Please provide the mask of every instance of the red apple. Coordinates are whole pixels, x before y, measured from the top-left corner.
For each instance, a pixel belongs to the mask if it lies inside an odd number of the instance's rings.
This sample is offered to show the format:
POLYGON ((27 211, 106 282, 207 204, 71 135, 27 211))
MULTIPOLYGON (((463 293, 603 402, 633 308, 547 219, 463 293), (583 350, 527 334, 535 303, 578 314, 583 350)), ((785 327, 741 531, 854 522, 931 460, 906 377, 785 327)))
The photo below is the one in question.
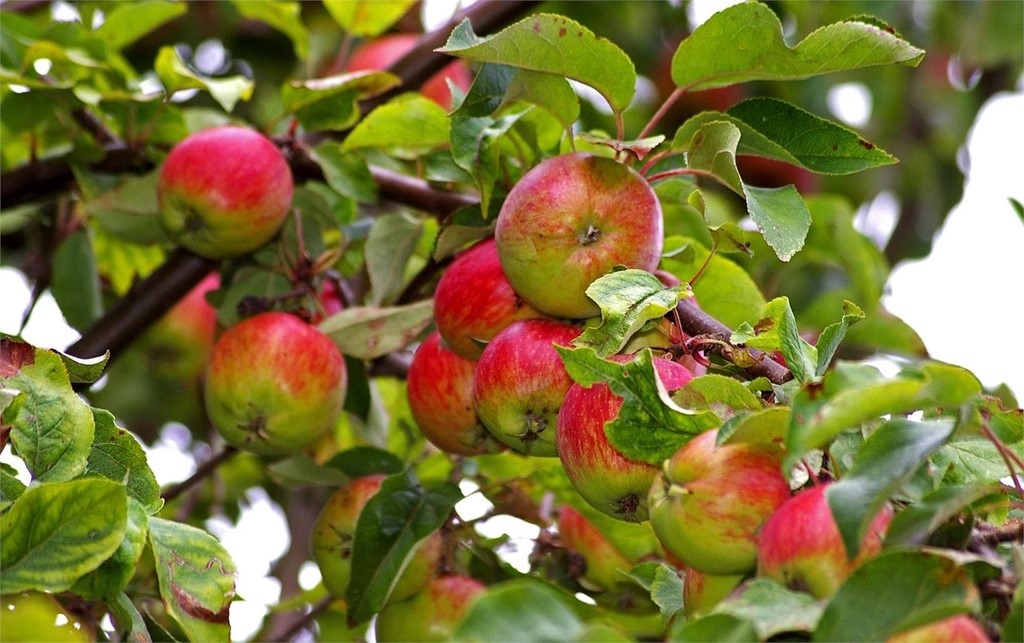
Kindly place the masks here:
POLYGON ((311 323, 316 324, 333 315, 344 310, 345 306, 343 297, 335 280, 325 278, 320 286, 319 292, 317 296, 317 305, 311 319, 311 323))
POLYGON ((683 605, 684 613, 688 618, 698 615, 706 614, 725 598, 732 593, 744 578, 743 574, 731 575, 718 575, 708 574, 689 567, 684 567, 683 598, 683 605))
POLYGON ((580 555, 586 564, 581 578, 588 585, 601 591, 612 590, 619 581, 625 581, 626 577, 619 572, 629 572, 635 563, 621 551, 591 522, 582 514, 567 504, 560 509, 558 520, 558 531, 563 543, 567 549, 580 555))
POLYGON ((473 400, 479 419, 496 439, 521 453, 538 456, 556 456, 556 432, 558 411, 573 381, 568 374, 554 345, 568 346, 581 331, 575 326, 551 320, 533 319, 514 322, 495 336, 484 351, 477 365, 473 389, 473 400))
MULTIPOLYGON (((345 67, 345 71, 380 70, 387 68, 414 48, 419 39, 417 34, 406 33, 382 36, 366 42, 353 51, 345 67)), ((447 82, 449 80, 463 92, 467 92, 472 82, 472 76, 466 63, 461 60, 455 60, 425 82, 420 89, 421 94, 448 110, 452 108, 452 97, 447 82)))
POLYGON ((892 506, 885 505, 874 518, 862 542, 858 556, 850 562, 826 496, 827 483, 803 490, 782 505, 766 522, 761 533, 758 557, 758 574, 772 578, 792 588, 810 593, 819 598, 828 597, 836 591, 855 568, 881 550, 883 539, 893 516, 892 506))
MULTIPOLYGON (((385 478, 383 475, 371 475, 352 480, 334 493, 322 510, 314 526, 312 537, 312 552, 314 560, 320 568, 324 586, 335 597, 344 597, 351 579, 351 556, 352 544, 360 515, 368 501, 378 492, 385 478)), ((403 601, 420 591, 436 570, 442 553, 442 541, 440 533, 436 531, 420 543, 408 565, 403 571, 389 596, 389 602, 403 601)))
POLYGON ((347 374, 343 356, 329 337, 293 315, 280 312, 266 312, 240 322, 223 333, 212 350, 205 383, 205 402, 209 418, 225 440, 237 448, 263 454, 280 454, 298 451, 306 447, 335 426, 341 414, 346 390, 347 374))
POLYGON ((542 317, 542 315, 525 303, 515 292, 504 275, 498 256, 496 243, 493 238, 481 242, 458 255, 442 276, 436 288, 434 298, 434 314, 438 329, 450 349, 467 359, 478 360, 487 342, 508 325, 517 320, 542 317))
POLYGON ((886 643, 989 643, 990 639, 984 629, 967 614, 959 614, 908 630, 896 634, 886 639, 886 643))
POLYGON ((376 619, 376 635, 378 641, 450 641, 454 631, 468 611, 474 600, 486 591, 486 587, 475 579, 465 576, 443 576, 430 579, 422 591, 406 601, 391 603, 382 610, 376 619))
POLYGON ((212 349, 216 327, 216 311, 206 300, 205 294, 220 287, 220 274, 212 271, 155 324, 146 339, 149 352, 159 359, 153 359, 153 367, 173 377, 196 379, 203 373, 212 349))
POLYGON ((540 312, 556 317, 580 319, 598 315, 598 306, 584 294, 587 286, 617 265, 653 271, 658 265, 663 245, 663 226, 661 206, 656 195, 644 178, 627 166, 611 159, 584 153, 574 153, 548 159, 526 173, 510 191, 497 218, 495 236, 502 268, 516 292, 540 312))
POLYGON ((478 420, 472 401, 473 381, 476 362, 465 359, 443 346, 440 334, 434 331, 420 346, 415 354, 407 376, 407 394, 412 414, 422 432, 432 444, 446 452, 461 455, 474 455, 496 451, 500 446, 478 420))
POLYGON ((784 453, 777 445, 764 443, 739 443, 716 446, 717 428, 694 437, 665 462, 662 475, 651 486, 649 499, 651 523, 658 538, 673 555, 688 566, 708 574, 727 575, 742 574, 754 569, 757 561, 758 533, 764 523, 790 496, 789 484, 780 471, 784 453))
POLYGON ((277 233, 290 209, 293 192, 293 178, 288 164, 276 146, 263 135, 250 129, 234 126, 223 126, 197 132, 182 141, 173 148, 161 168, 157 187, 160 206, 160 223, 174 242, 199 255, 213 259, 223 259, 248 253, 265 244, 277 233))
MULTIPOLYGON (((589 504, 609 516, 623 520, 641 522, 648 519, 647 496, 659 468, 649 463, 627 458, 608 442, 604 426, 618 416, 623 400, 612 392, 607 384, 600 383, 587 388, 574 383, 569 390, 558 414, 558 454, 565 470, 574 487, 589 504)), ((685 368, 667 359, 654 359, 655 371, 668 391, 672 391, 682 387, 692 379, 692 374, 685 368)), ((615 361, 627 362, 632 356, 614 356, 615 361)))

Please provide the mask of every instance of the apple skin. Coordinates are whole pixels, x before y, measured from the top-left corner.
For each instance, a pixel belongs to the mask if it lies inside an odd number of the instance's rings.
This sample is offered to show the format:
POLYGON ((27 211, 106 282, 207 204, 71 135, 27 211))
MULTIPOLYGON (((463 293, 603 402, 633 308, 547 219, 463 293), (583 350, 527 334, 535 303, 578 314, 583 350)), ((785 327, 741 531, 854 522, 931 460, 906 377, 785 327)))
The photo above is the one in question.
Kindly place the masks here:
POLYGON ((479 359, 487 342, 511 323, 523 319, 543 317, 516 294, 501 268, 495 240, 491 238, 483 241, 460 253, 446 270, 439 281, 434 293, 434 314, 438 330, 450 349, 466 359, 479 359))
POLYGON ((772 578, 793 589, 807 592, 819 598, 831 596, 842 584, 854 569, 881 550, 883 538, 893 517, 893 508, 886 503, 872 521, 855 560, 849 562, 846 550, 826 497, 827 483, 802 490, 780 507, 765 524, 761 533, 758 557, 758 575, 772 578))
POLYGON ((4 595, 0 599, 0 614, 2 614, 2 642, 7 643, 36 643, 40 641, 51 643, 96 641, 95 625, 67 610, 50 594, 34 591, 26 591, 4 595))
POLYGON ((650 518, 656 534, 667 550, 686 565, 705 573, 720 575, 743 574, 754 569, 757 563, 758 531, 769 517, 790 497, 789 484, 780 471, 784 452, 776 444, 742 443, 715 446, 717 428, 694 437, 665 462, 662 473, 651 486, 649 500, 650 518))
POLYGON ((406 601, 389 603, 377 616, 376 627, 377 640, 382 642, 393 641, 450 641, 456 628, 468 611, 474 600, 486 591, 486 586, 471 577, 454 575, 437 577, 428 581, 422 591, 406 601))
POLYGON ((160 206, 159 221, 170 238, 179 245, 206 258, 223 259, 246 254, 260 247, 276 235, 290 209, 294 187, 290 167, 276 146, 267 138, 254 130, 235 126, 221 126, 197 132, 178 143, 171 151, 160 170, 157 191, 160 206))
POLYGON ((169 376, 196 379, 202 375, 213 346, 216 327, 216 310, 206 301, 205 294, 220 287, 220 274, 212 271, 191 290, 155 324, 146 339, 151 351, 160 355, 160 360, 154 360, 152 367, 169 376))
POLYGON ((205 382, 205 402, 209 419, 228 443, 240 449, 267 455, 293 453, 306 447, 335 426, 342 411, 347 385, 347 373, 343 356, 329 337, 293 315, 281 312, 269 312, 256 315, 239 323, 225 331, 214 345, 205 382))
POLYGON ((573 381, 567 372, 554 345, 568 346, 581 332, 576 326, 552 320, 532 319, 514 322, 496 335, 486 348, 477 364, 473 388, 473 401, 480 421, 497 440, 517 451, 528 455, 550 457, 557 456, 556 437, 558 412, 573 381))
MULTIPOLYGON (((567 393, 558 415, 557 447, 559 456, 568 477, 581 496, 594 508, 614 518, 627 521, 642 522, 648 519, 648 492, 659 472, 658 467, 652 464, 627 458, 609 442, 603 427, 618 416, 623 400, 612 392, 606 383, 599 383, 587 388, 574 383, 567 393)), ((655 370, 668 391, 677 390, 689 382, 694 375, 684 367, 667 359, 653 359, 655 370)), ((633 356, 613 356, 614 361, 629 362, 633 356)))
POLYGON ((597 305, 585 295, 586 287, 618 265, 652 271, 658 266, 663 245, 663 222, 660 202, 644 178, 630 168, 611 159, 584 153, 573 153, 547 159, 526 173, 510 191, 497 218, 495 233, 500 261, 508 280, 524 300, 540 312, 554 317, 580 319, 600 314, 597 305))
POLYGON ((690 617, 709 613, 715 606, 732 593, 744 578, 744 574, 728 575, 718 575, 708 574, 689 567, 684 566, 683 593, 683 607, 685 616, 690 617))
POLYGON ((424 436, 433 444, 445 452, 468 456, 497 451, 503 448, 480 423, 473 405, 472 393, 476 362, 464 358, 445 347, 438 332, 433 332, 417 349, 407 375, 407 394, 412 414, 424 436))
POLYGON ((989 643, 990 639, 984 629, 974 620, 966 614, 959 614, 901 632, 886 639, 886 643, 989 643))
POLYGON ((631 560, 604 536, 599 529, 582 514, 571 506, 566 505, 560 509, 557 523, 562 542, 569 551, 577 553, 584 559, 585 567, 581 578, 588 585, 602 591, 612 590, 618 582, 627 580, 618 570, 626 572, 632 569, 635 561, 631 560))
MULTIPOLYGON (((366 42, 353 51, 345 67, 345 71, 380 70, 387 68, 413 49, 419 40, 420 35, 409 33, 382 36, 366 42)), ((472 82, 472 75, 466 63, 461 60, 455 60, 425 82, 420 89, 420 93, 447 110, 451 109, 453 100, 447 83, 448 79, 463 92, 467 92, 472 82)))
MULTIPOLYGON (((311 539, 313 559, 320 568, 324 586, 328 592, 337 597, 344 597, 351 579, 351 549, 359 517, 366 504, 379 490, 385 479, 385 475, 372 475, 354 479, 337 490, 326 503, 315 523, 311 539)), ((400 576, 388 598, 389 602, 404 601, 420 591, 437 569, 442 553, 442 538, 438 530, 421 542, 411 560, 400 576)))

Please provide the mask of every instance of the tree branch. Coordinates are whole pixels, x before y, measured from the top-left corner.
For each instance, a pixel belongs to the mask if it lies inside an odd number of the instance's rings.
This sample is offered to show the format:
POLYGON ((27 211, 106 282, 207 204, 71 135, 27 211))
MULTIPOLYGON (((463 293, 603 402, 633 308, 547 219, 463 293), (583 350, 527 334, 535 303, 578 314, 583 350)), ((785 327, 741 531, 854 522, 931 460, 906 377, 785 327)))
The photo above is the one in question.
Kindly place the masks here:
POLYGON ((219 466, 239 453, 237 449, 228 445, 220 452, 214 455, 200 465, 194 474, 187 479, 168 488, 162 495, 162 499, 167 503, 172 501, 184 492, 207 477, 219 466))

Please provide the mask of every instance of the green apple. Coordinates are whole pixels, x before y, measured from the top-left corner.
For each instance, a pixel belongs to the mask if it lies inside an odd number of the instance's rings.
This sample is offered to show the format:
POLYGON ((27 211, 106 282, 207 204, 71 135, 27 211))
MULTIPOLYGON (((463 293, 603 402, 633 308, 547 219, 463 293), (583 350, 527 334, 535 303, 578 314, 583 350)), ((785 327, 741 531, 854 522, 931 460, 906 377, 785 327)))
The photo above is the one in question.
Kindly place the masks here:
POLYGON ((419 641, 448 641, 469 609, 474 599, 486 591, 486 587, 475 579, 464 576, 442 576, 431 579, 421 591, 408 600, 390 603, 378 615, 376 623, 377 640, 383 642, 398 641, 402 642, 419 641))

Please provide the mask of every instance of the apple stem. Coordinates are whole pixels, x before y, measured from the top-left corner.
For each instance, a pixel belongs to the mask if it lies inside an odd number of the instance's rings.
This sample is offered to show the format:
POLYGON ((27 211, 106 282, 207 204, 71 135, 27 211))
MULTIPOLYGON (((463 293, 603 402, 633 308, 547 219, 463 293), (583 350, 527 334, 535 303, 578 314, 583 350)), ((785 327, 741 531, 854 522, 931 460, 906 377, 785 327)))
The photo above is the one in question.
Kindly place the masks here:
POLYGON ((687 89, 678 86, 665 100, 640 133, 637 138, 641 139, 646 137, 671 108, 682 96, 687 89))
POLYGON ((676 153, 672 150, 665 150, 655 154, 648 158, 647 162, 641 167, 640 174, 645 176, 656 164, 665 158, 676 153))
POLYGON ((717 250, 718 244, 718 240, 717 237, 713 239, 712 246, 704 262, 693 276, 687 282, 691 288, 703 274, 717 250))
POLYGON ((801 459, 800 462, 801 465, 807 473, 810 479, 815 486, 821 485, 820 480, 817 474, 805 459, 801 459))

